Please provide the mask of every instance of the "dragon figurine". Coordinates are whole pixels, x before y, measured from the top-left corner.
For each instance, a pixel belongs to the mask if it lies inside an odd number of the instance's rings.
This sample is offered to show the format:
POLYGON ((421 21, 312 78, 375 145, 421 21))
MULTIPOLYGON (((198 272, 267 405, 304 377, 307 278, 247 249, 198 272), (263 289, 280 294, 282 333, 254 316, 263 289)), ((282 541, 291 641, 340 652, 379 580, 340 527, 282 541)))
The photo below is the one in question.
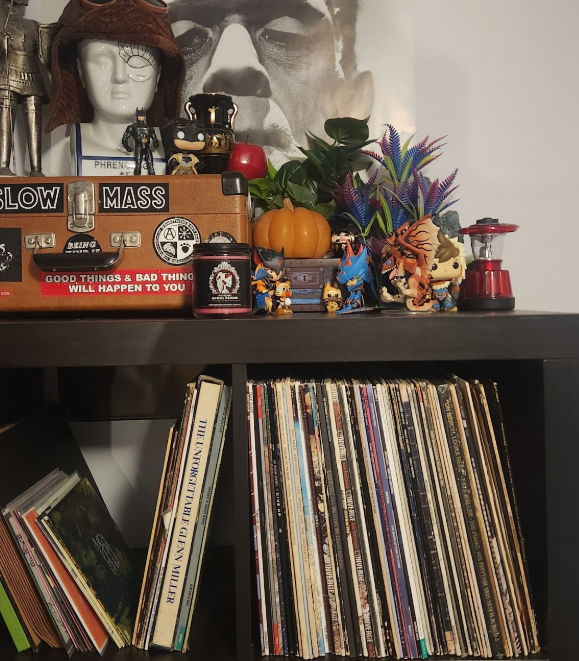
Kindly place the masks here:
MULTIPOLYGON (((405 298, 407 307, 412 311, 428 311, 435 305, 431 295, 430 275, 436 252, 439 245, 438 228, 433 224, 430 213, 414 224, 404 223, 396 232, 386 239, 381 271, 405 298)), ((399 301, 399 297, 389 291, 387 287, 382 287, 380 294, 381 300, 385 302, 399 301)))

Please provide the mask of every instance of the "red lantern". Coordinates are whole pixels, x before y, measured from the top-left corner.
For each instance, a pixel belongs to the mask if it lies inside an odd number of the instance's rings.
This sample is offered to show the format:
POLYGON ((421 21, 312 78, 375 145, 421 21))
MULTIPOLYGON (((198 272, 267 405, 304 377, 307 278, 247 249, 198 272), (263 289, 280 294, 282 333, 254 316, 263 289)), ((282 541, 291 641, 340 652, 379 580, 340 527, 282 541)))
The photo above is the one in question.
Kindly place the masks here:
POLYGON ((502 269, 502 253, 505 235, 518 229, 518 225, 508 224, 503 224, 494 219, 484 218, 469 227, 460 229, 459 232, 470 236, 474 261, 467 267, 466 278, 459 293, 458 309, 468 311, 483 311, 512 310, 515 306, 515 300, 512 293, 509 271, 502 269))

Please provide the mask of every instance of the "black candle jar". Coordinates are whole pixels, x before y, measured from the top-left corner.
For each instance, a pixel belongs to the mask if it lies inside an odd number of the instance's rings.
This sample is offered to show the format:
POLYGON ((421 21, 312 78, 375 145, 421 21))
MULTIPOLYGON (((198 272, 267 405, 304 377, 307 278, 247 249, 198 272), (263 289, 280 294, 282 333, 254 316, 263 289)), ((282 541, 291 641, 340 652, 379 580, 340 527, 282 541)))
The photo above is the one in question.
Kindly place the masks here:
POLYGON ((193 271, 193 312, 196 317, 237 317, 250 316, 252 312, 251 265, 251 249, 248 244, 238 243, 210 243, 193 245, 192 267, 193 271))

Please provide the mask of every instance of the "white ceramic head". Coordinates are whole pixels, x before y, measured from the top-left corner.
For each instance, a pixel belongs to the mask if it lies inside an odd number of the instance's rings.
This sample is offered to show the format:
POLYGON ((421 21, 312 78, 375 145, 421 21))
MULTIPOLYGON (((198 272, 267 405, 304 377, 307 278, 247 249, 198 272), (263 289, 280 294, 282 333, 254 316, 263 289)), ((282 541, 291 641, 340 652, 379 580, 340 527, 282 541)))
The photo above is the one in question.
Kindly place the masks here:
POLYGON ((80 41, 77 62, 82 83, 87 91, 88 98, 95 111, 94 121, 104 121, 113 124, 131 123, 135 121, 135 113, 137 108, 147 111, 152 104, 161 72, 161 55, 160 50, 141 45, 91 39, 80 41))

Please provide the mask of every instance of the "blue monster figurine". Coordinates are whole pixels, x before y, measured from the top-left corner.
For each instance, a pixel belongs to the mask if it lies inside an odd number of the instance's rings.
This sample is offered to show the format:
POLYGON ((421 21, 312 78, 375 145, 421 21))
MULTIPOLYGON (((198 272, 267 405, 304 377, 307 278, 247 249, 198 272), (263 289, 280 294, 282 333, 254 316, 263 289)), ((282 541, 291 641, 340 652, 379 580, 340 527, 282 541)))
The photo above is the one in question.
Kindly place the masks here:
POLYGON ((337 280, 339 284, 345 285, 348 292, 348 297, 345 301, 342 309, 338 310, 337 314, 341 314, 364 311, 372 308, 365 307, 364 302, 364 288, 366 283, 375 291, 373 275, 370 270, 367 249, 365 245, 361 247, 356 255, 348 241, 338 269, 337 280))

